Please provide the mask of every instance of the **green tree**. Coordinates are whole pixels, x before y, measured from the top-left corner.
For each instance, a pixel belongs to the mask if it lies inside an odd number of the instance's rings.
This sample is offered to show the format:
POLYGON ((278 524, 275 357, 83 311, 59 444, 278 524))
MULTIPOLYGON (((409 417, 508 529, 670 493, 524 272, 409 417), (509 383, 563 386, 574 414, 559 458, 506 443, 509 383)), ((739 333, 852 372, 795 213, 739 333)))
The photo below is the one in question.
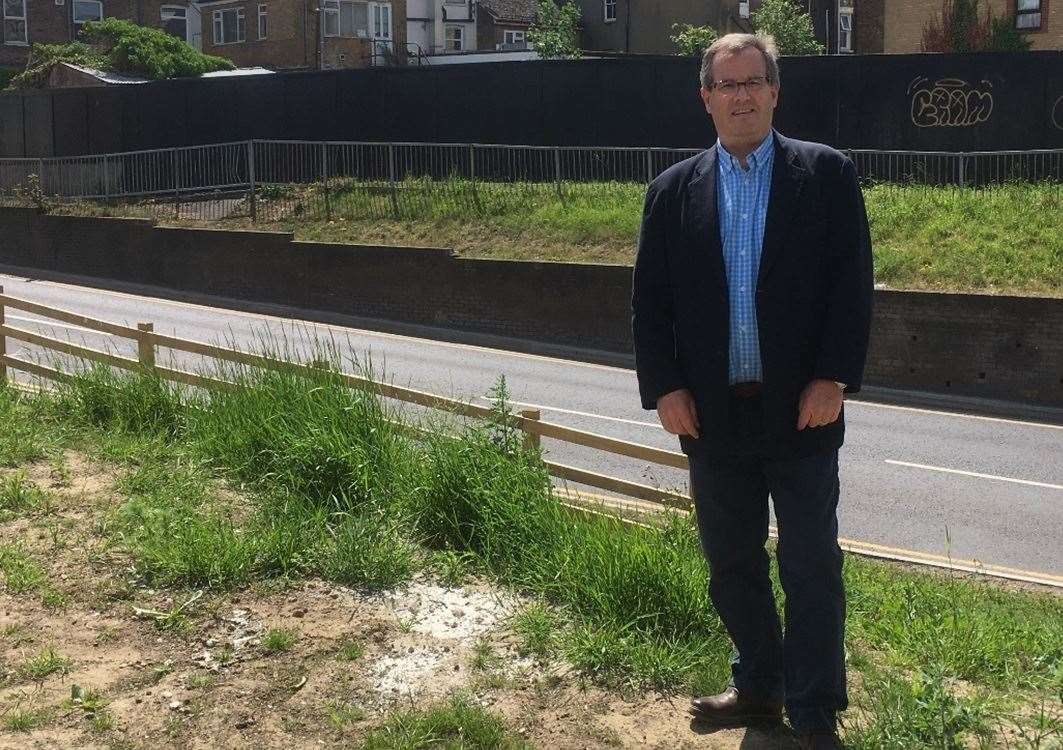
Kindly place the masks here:
POLYGON ((764 0, 760 7, 751 14, 751 21, 757 32, 772 36, 781 54, 790 55, 804 55, 823 54, 825 47, 815 39, 811 17, 791 0, 764 0))
POLYGON ((25 70, 11 80, 12 87, 31 88, 43 86, 53 65, 64 62, 116 73, 139 76, 153 80, 195 76, 218 70, 231 70, 236 66, 230 61, 220 57, 202 54, 183 41, 160 30, 139 26, 128 21, 110 18, 101 21, 83 24, 82 40, 66 44, 34 44, 25 70))
POLYGON ((580 58, 579 35, 580 10, 571 0, 567 0, 560 6, 552 0, 540 0, 536 16, 528 31, 528 40, 542 58, 580 58))
POLYGON ((697 26, 689 24, 672 24, 672 29, 676 33, 670 37, 679 50, 679 55, 701 55, 705 49, 718 39, 718 32, 710 26, 697 26))

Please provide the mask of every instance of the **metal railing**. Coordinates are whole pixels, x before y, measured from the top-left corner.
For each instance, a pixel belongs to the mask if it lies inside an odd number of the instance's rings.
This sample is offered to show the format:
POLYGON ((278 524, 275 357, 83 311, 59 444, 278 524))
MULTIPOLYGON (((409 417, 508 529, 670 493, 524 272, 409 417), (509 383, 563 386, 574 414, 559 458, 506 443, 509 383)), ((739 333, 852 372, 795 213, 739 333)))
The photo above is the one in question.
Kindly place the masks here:
MULTIPOLYGON (((253 140, 238 142, 87 156, 38 159, 0 159, 0 204, 52 201, 64 203, 118 204, 124 214, 211 220, 233 218, 273 221, 296 219, 398 219, 497 214, 527 209, 543 203, 633 200, 656 175, 676 162, 700 152, 696 149, 322 141, 253 140)), ((1034 151, 966 152, 847 151, 864 181, 981 188, 1019 180, 1060 182, 1063 177, 1063 149, 1034 151)))

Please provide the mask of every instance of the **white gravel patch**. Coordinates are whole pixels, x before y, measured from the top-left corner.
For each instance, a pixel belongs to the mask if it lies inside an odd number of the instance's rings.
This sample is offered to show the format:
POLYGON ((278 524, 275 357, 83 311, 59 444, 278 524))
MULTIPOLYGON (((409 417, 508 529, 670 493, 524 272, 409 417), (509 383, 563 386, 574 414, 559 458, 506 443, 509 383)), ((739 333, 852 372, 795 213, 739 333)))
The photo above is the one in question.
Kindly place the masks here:
POLYGON ((412 697, 423 691, 424 687, 431 677, 444 666, 449 655, 441 649, 430 647, 412 647, 401 653, 385 655, 372 666, 372 673, 374 681, 373 689, 385 697, 412 697))
MULTIPOLYGON (((373 595, 367 601, 387 610, 409 637, 391 645, 387 652, 368 666, 374 692, 386 700, 414 697, 426 692, 447 692, 465 683, 472 644, 480 637, 498 631, 506 619, 523 604, 521 598, 488 588, 446 587, 426 578, 417 578, 402 588, 373 595)), ((526 666, 513 664, 506 670, 526 666)))
POLYGON ((397 619, 412 624, 410 631, 442 639, 465 639, 483 635, 497 628, 499 622, 508 617, 521 603, 518 598, 498 592, 487 593, 458 587, 446 588, 427 581, 414 581, 404 589, 379 595, 385 604, 394 614, 397 619))

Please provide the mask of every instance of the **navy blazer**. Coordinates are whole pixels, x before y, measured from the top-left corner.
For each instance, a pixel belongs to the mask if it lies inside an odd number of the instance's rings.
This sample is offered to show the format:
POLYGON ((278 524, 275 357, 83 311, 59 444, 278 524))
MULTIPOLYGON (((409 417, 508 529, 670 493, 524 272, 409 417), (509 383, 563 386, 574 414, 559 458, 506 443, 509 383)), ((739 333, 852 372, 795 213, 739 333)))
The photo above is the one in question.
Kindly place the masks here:
MULTIPOLYGON (((796 430, 800 392, 815 377, 844 382, 848 394, 860 390, 869 338, 873 282, 870 233, 863 199, 852 160, 829 146, 787 138, 773 131, 775 147, 773 170, 755 298, 764 389, 763 400, 768 454, 780 458, 795 457, 839 447, 844 438, 844 417, 823 427, 796 430)), ((681 435, 682 450, 726 451, 729 401, 729 304, 726 274, 717 215, 717 150, 715 146, 664 171, 648 186, 633 273, 632 322, 638 382, 643 409, 655 409, 657 398, 681 387, 691 390, 700 420, 699 440, 681 435)))

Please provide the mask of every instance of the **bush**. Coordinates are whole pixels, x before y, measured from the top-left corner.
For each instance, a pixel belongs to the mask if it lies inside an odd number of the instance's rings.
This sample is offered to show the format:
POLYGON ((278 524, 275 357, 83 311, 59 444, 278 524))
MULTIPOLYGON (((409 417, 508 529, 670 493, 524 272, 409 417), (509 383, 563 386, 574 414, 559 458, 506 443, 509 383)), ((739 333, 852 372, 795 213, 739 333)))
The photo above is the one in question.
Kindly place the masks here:
POLYGON ((679 50, 679 55, 700 56, 718 37, 717 31, 710 26, 697 26, 689 24, 680 24, 676 23, 671 26, 675 34, 670 37, 679 50))
POLYGON ((15 88, 38 88, 44 85, 53 66, 61 62, 87 67, 103 71, 138 76, 154 80, 195 76, 218 70, 231 70, 236 66, 230 61, 220 57, 202 54, 183 41, 160 30, 139 26, 131 22, 112 18, 83 24, 82 40, 64 44, 33 44, 25 71, 11 78, 11 86, 15 88))

